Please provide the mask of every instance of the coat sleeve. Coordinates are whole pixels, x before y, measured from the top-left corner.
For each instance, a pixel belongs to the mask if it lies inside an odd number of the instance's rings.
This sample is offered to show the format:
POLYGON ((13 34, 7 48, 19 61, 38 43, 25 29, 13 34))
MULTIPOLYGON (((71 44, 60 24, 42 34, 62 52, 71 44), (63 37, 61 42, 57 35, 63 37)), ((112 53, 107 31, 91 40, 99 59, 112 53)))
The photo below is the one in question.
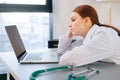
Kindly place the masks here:
POLYGON ((70 50, 74 48, 72 47, 79 46, 82 44, 83 44, 83 39, 82 38, 78 40, 76 40, 76 41, 72 43, 72 39, 71 38, 67 38, 61 37, 60 36, 58 46, 57 53, 61 55, 70 50))
POLYGON ((62 65, 66 65, 75 64, 76 66, 80 66, 85 65, 90 63, 95 62, 99 60, 101 60, 109 57, 113 55, 113 51, 111 46, 112 46, 110 41, 109 38, 105 32, 101 32, 96 34, 91 38, 93 39, 84 42, 83 45, 75 47, 71 50, 66 52, 66 53, 62 55, 59 61, 59 64, 62 65))

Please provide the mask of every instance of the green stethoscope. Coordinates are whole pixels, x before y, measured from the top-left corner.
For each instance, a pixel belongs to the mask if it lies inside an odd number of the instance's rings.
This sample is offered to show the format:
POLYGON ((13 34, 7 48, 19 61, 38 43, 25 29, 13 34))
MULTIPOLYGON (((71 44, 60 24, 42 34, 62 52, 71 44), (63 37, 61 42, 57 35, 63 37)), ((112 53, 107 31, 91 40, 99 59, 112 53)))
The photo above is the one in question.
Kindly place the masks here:
MULTIPOLYGON (((74 73, 69 74, 67 80, 85 80, 85 79, 90 77, 91 76, 95 74, 99 74, 99 70, 93 68, 87 67, 88 68, 80 72, 74 73), (84 73, 88 73, 89 74, 84 74, 84 73)), ((33 72, 30 77, 30 80, 36 80, 36 77, 41 74, 47 72, 59 70, 64 70, 68 69, 73 70, 75 68, 80 68, 78 67, 73 67, 73 65, 68 65, 70 66, 61 66, 50 68, 39 70, 33 72)))

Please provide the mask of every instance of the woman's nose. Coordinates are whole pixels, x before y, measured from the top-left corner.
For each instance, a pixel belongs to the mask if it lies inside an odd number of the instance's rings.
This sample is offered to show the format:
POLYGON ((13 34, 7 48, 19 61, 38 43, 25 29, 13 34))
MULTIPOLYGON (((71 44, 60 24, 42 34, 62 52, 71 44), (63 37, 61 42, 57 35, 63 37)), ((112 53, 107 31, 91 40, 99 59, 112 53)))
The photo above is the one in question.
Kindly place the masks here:
POLYGON ((69 28, 72 27, 71 23, 70 25, 69 23, 69 28))

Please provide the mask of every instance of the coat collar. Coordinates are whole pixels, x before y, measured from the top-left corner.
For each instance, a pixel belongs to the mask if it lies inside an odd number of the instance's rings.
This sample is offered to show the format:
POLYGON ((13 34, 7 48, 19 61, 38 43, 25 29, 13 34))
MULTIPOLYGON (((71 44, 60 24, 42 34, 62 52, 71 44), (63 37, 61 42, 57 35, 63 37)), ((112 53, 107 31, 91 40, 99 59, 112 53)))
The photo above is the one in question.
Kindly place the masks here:
POLYGON ((94 24, 88 32, 85 38, 84 37, 84 42, 85 42, 92 39, 93 36, 96 32, 99 27, 98 25, 94 24))

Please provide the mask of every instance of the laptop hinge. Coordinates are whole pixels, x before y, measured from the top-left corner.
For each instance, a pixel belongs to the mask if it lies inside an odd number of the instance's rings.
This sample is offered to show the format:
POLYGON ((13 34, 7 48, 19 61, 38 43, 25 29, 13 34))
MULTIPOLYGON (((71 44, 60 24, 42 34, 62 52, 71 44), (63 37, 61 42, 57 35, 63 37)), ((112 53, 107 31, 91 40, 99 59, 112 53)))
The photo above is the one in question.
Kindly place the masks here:
POLYGON ((17 58, 18 58, 18 62, 19 61, 23 60, 27 53, 25 52, 27 51, 23 51, 17 58))

